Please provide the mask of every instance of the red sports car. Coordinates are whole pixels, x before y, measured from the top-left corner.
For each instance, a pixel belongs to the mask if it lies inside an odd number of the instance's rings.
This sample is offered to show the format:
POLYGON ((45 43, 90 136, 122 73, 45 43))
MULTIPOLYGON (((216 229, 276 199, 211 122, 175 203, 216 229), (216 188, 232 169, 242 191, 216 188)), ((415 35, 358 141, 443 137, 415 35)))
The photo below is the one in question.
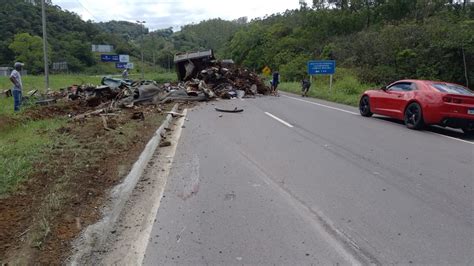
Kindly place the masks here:
POLYGON ((404 121, 407 127, 411 129, 420 129, 425 125, 438 125, 446 127, 461 128, 466 134, 471 135, 474 133, 474 92, 463 86, 446 82, 419 80, 400 80, 382 88, 365 91, 360 100, 359 109, 362 116, 370 117, 374 114, 384 115, 404 121))

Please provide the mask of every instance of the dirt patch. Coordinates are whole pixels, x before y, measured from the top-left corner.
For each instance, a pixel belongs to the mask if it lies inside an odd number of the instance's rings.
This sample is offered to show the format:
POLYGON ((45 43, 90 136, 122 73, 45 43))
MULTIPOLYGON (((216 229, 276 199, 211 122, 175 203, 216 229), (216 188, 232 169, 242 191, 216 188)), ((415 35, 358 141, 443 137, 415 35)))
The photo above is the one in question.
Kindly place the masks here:
POLYGON ((11 117, 3 115, 0 115, 0 131, 2 131, 15 126, 18 122, 17 120, 11 117))
POLYGON ((80 102, 68 101, 70 102, 62 102, 58 104, 54 105, 46 106, 36 106, 26 109, 23 116, 27 119, 37 120, 41 120, 59 117, 69 116, 73 116, 79 113, 85 112, 90 109, 89 107, 80 102))
MULTIPOLYGON (((44 156, 48 157, 47 163, 35 165, 35 172, 28 180, 21 184, 20 188, 8 197, 0 199, 0 263, 7 262, 26 264, 36 263, 43 264, 61 264, 70 255, 71 241, 87 226, 97 221, 100 217, 100 208, 105 202, 108 189, 117 184, 129 171, 150 138, 166 116, 154 107, 142 107, 138 109, 122 110, 117 115, 107 119, 110 130, 105 130, 102 117, 93 117, 70 123, 54 132, 52 137, 56 138, 55 144, 46 150, 44 156), (138 111, 143 112, 145 120, 131 120, 132 115, 138 111)), ((68 115, 74 112, 81 113, 83 106, 72 104, 65 106, 50 106, 26 110, 27 116, 36 120, 68 115)), ((170 110, 172 106, 163 106, 162 110, 170 110)))

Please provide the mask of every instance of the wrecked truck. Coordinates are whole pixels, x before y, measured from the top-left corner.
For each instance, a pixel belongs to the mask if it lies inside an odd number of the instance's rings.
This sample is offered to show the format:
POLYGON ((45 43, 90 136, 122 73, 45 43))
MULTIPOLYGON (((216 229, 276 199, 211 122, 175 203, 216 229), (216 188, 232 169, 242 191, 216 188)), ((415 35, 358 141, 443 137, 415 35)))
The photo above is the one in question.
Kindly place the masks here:
POLYGON ((196 77, 201 70, 207 68, 215 59, 214 54, 212 49, 210 50, 202 51, 186 53, 179 53, 175 55, 174 59, 174 63, 176 67, 177 76, 179 81, 188 81, 196 77))

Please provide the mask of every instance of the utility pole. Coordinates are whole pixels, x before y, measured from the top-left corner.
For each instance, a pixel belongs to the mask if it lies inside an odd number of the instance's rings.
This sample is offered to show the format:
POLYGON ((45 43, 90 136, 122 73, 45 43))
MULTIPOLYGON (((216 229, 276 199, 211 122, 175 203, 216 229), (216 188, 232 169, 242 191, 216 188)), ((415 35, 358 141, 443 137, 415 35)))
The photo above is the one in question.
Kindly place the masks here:
POLYGON ((146 21, 138 21, 136 22, 142 26, 141 43, 141 64, 142 80, 144 80, 144 47, 144 43, 145 25, 146 21))
POLYGON ((45 0, 41 0, 42 8, 42 18, 43 38, 43 43, 44 63, 45 83, 45 89, 47 90, 49 87, 49 70, 48 57, 47 50, 48 52, 47 41, 46 22, 45 2, 45 0))

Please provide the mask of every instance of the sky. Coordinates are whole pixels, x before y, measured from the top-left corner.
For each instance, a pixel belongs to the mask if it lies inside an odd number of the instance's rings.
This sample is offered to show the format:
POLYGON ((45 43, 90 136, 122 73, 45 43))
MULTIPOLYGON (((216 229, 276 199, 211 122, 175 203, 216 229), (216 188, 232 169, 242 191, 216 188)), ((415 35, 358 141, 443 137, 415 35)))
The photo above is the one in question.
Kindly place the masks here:
POLYGON ((133 22, 138 20, 146 22, 145 26, 152 30, 167 28, 171 27, 175 30, 179 30, 181 26, 193 23, 198 23, 203 20, 214 18, 219 18, 231 20, 243 17, 253 18, 262 17, 290 9, 295 9, 299 7, 299 0, 52 0, 53 4, 60 6, 63 9, 71 11, 80 15, 83 20, 92 20, 96 22, 115 20, 123 20, 133 22))

